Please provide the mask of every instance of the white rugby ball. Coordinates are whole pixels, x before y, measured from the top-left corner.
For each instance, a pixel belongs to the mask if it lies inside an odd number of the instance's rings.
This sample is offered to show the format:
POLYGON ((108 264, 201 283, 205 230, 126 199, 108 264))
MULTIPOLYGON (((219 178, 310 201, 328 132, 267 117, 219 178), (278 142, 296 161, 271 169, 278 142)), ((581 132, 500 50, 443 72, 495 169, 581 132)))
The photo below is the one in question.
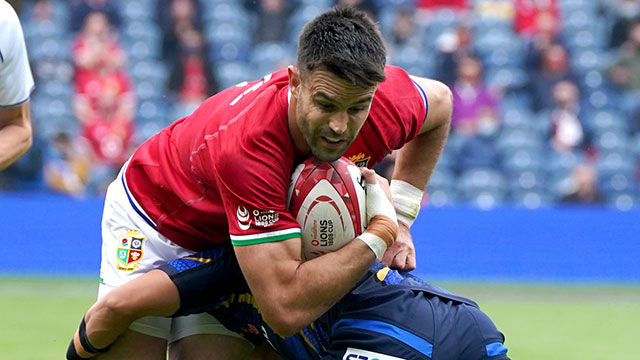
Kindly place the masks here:
POLYGON ((312 157, 300 164, 293 173, 288 195, 288 206, 289 210, 301 226, 302 254, 304 260, 309 260, 326 253, 337 250, 363 232, 366 227, 366 199, 364 187, 364 180, 358 167, 351 161, 343 157, 331 163, 322 162, 312 157))

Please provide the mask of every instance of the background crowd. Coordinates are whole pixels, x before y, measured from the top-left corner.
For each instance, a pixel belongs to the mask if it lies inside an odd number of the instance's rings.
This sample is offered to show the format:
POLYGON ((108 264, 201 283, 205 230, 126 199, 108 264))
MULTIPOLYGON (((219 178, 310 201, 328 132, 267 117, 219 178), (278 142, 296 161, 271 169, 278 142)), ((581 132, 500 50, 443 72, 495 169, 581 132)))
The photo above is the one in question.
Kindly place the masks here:
MULTIPOLYGON (((246 80, 255 80, 274 70, 295 62, 295 46, 299 29, 308 20, 336 3, 364 9, 380 23, 389 51, 389 62, 416 74, 447 82, 454 93, 454 109, 450 138, 429 185, 425 202, 436 207, 469 204, 486 209, 502 205, 534 208, 579 203, 627 210, 640 204, 640 0, 338 0, 40 0, 10 2, 19 9, 37 87, 31 100, 35 137, 32 150, 0 175, 1 191, 59 192, 77 196, 101 194, 136 146, 174 120, 190 113, 200 102, 221 89, 246 80)), ((393 170, 393 155, 376 169, 387 175, 393 170)))

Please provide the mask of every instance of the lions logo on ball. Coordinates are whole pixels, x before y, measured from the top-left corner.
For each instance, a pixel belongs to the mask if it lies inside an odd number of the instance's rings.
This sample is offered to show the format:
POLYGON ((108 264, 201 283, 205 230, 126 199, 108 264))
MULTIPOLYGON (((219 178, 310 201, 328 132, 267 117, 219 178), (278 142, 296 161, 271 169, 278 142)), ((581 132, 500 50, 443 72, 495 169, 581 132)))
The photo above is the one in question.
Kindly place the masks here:
POLYGON ((365 208, 365 194, 360 171, 350 160, 343 157, 331 163, 321 162, 314 158, 310 158, 298 166, 294 172, 289 191, 289 209, 300 225, 301 229, 303 257, 307 260, 338 249, 363 232, 366 225, 365 208))

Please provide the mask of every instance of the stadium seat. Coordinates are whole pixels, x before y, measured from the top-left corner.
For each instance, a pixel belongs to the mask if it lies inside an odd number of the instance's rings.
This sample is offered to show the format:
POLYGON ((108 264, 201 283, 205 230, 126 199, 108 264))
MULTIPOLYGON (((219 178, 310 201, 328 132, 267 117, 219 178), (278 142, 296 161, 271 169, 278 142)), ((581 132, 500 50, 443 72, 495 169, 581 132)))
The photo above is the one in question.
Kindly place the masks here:
POLYGON ((163 88, 167 85, 168 70, 164 64, 159 61, 151 59, 146 59, 138 61, 131 61, 129 68, 129 73, 131 76, 134 83, 149 81, 159 88, 163 88))
POLYGON ((517 129, 513 130, 503 131, 498 139, 496 143, 498 150, 505 154, 509 152, 513 152, 520 149, 535 150, 542 148, 543 145, 542 138, 538 136, 535 132, 525 130, 517 129))
POLYGON ((435 65, 434 57, 426 52, 420 51, 422 50, 412 46, 403 46, 401 47, 396 47, 391 57, 390 63, 405 69, 408 73, 419 76, 427 76, 427 74, 431 74, 435 65))
POLYGON ((216 75, 219 81, 221 88, 225 88, 233 86, 244 81, 249 81, 253 80, 252 75, 251 69, 247 63, 239 62, 228 62, 226 63, 219 63, 216 67, 216 75))
POLYGON ((612 109, 605 109, 599 111, 591 112, 583 119, 588 128, 595 134, 601 134, 607 131, 612 131, 616 133, 629 133, 629 124, 622 113, 620 111, 612 109))
POLYGON ((141 1, 124 1, 122 8, 122 13, 127 21, 150 20, 152 16, 154 9, 148 7, 148 5, 141 1))
POLYGON ((625 152, 610 152, 603 155, 597 165, 598 176, 604 179, 607 179, 617 174, 629 176, 636 170, 636 161, 634 157, 625 152))
POLYGON ((503 159, 503 168, 505 172, 509 174, 520 173, 527 170, 534 171, 539 171, 543 164, 542 158, 538 149, 533 149, 521 148, 517 149, 509 149, 502 153, 503 159))
POLYGON ((540 190, 526 190, 522 191, 518 191, 511 193, 508 199, 508 203, 516 207, 521 208, 525 208, 531 210, 539 209, 540 208, 549 207, 552 203, 550 196, 544 192, 540 190))
POLYGON ((152 21, 140 19, 136 21, 130 21, 125 24, 122 31, 122 37, 121 41, 124 43, 128 41, 142 41, 153 45, 150 46, 159 46, 161 39, 161 33, 157 25, 152 21))
POLYGON ((635 194, 638 192, 638 184, 634 178, 633 174, 616 173, 609 176, 601 176, 598 183, 598 187, 601 193, 605 194, 606 196, 610 196, 614 194, 626 193, 635 194))
POLYGON ((458 183, 458 192, 467 200, 482 208, 490 208, 496 205, 504 199, 506 194, 505 181, 503 175, 499 172, 492 169, 482 168, 468 169, 461 173, 458 183))
POLYGON ((258 78, 272 72, 276 69, 277 65, 283 62, 291 63, 295 63, 295 49, 292 49, 288 44, 279 42, 264 42, 256 45, 252 51, 250 63, 254 71, 254 77, 258 78))
POLYGON ((485 67, 485 80, 488 85, 493 86, 506 91, 517 90, 523 89, 528 84, 529 78, 527 73, 522 68, 502 66, 492 67, 485 67))
POLYGON ((156 86, 154 82, 150 80, 140 80, 135 83, 135 92, 137 97, 139 101, 143 101, 149 99, 157 98, 161 96, 161 93, 165 90, 156 86))
POLYGON ((461 21, 460 16, 453 9, 443 8, 436 11, 430 18, 430 20, 427 25, 425 29, 425 38, 429 39, 436 39, 440 36, 446 32, 451 30, 457 28, 461 21))
POLYGON ((35 41, 31 47, 31 41, 28 46, 29 52, 29 58, 31 62, 37 62, 51 60, 61 60, 70 61, 71 47, 71 43, 69 39, 61 35, 59 38, 47 38, 35 41), (37 43, 37 46, 34 44, 37 43))
POLYGON ((215 25, 227 24, 235 26, 240 29, 251 30, 253 26, 251 18, 247 11, 242 6, 235 2, 218 2, 211 5, 211 9, 205 12, 203 15, 206 26, 215 25))
POLYGON ((230 42, 216 43, 210 43, 209 59, 214 62, 233 62, 237 61, 244 62, 249 61, 250 55, 252 51, 251 46, 244 44, 244 45, 229 41, 230 42))
POLYGON ((637 206, 640 205, 640 199, 633 194, 625 193, 621 193, 617 194, 614 194, 608 197, 607 198, 607 204, 612 207, 618 210, 623 211, 628 211, 637 206))
POLYGON ((141 61, 151 61, 156 60, 160 58, 160 43, 153 41, 146 41, 143 39, 137 39, 124 42, 124 48, 130 60, 134 62, 141 61))
POLYGON ((628 135, 624 132, 620 131, 606 130, 596 135, 595 144, 596 146, 601 152, 606 153, 616 152, 623 153, 627 152, 629 146, 629 142, 628 135))
POLYGON ((230 22, 223 22, 221 23, 209 23, 206 27, 205 36, 208 43, 213 45, 217 45, 231 42, 243 47, 247 47, 251 45, 252 42, 251 35, 248 29, 239 24, 235 24, 230 22))

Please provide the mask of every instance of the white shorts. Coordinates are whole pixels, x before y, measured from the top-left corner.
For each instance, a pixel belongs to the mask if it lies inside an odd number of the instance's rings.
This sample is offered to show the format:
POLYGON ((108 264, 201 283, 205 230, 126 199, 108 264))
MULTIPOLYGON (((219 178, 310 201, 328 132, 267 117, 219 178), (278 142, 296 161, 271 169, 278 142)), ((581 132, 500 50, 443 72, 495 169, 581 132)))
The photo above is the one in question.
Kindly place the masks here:
MULTIPOLYGON (((109 186, 106 195, 102 221, 102 255, 98 296, 99 299, 113 289, 157 267, 167 261, 193 254, 193 251, 180 247, 155 230, 152 222, 128 191, 125 184, 123 173, 127 165, 126 163, 118 176, 109 186)), ((166 339, 171 342, 196 334, 213 334, 243 337, 227 329, 209 314, 203 313, 176 318, 148 317, 137 320, 130 325, 129 329, 148 335, 166 339)))

